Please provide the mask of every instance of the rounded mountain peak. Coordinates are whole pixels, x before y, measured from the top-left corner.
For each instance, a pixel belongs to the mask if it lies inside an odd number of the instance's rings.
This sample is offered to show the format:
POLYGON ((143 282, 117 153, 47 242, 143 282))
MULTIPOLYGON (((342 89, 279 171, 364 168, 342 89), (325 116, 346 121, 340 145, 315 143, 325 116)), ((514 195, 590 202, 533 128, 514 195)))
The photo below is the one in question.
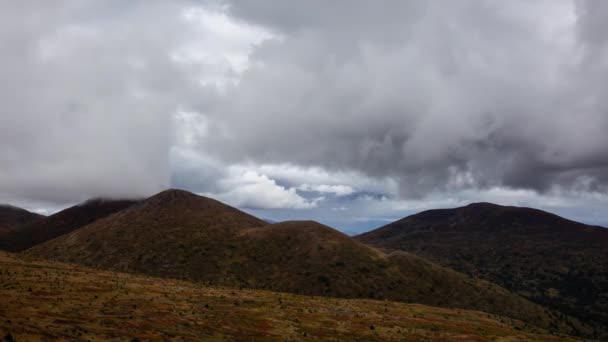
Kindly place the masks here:
POLYGON ((496 204, 488 202, 473 202, 475 203, 471 203, 466 206, 467 208, 484 209, 496 209, 503 208, 503 206, 496 204))
POLYGON ((189 191, 178 189, 171 188, 163 191, 152 197, 167 197, 171 198, 186 197, 201 197, 189 191))
POLYGON ((273 236, 277 237, 282 236, 288 236, 292 238, 300 237, 301 238, 305 238, 309 243, 319 239, 327 241, 334 240, 340 240, 342 241, 351 239, 347 235, 332 228, 318 222, 310 220, 294 220, 292 221, 285 221, 260 227, 252 228, 244 233, 253 236, 264 236, 266 237, 273 236))
POLYGON ((144 201, 149 204, 153 203, 161 205, 165 205, 175 203, 216 202, 216 201, 206 197, 197 195, 197 194, 184 190, 178 189, 168 189, 157 194, 144 201))

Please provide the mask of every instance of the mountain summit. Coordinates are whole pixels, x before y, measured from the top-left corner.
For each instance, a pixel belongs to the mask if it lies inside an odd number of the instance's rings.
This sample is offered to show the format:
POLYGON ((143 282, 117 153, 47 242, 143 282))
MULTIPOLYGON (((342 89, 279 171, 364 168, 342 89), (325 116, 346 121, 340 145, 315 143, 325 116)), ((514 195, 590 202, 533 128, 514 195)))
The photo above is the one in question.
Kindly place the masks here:
POLYGON ((427 258, 446 266, 496 283, 537 302, 588 321, 594 321, 600 326, 608 326, 608 229, 578 223, 537 209, 497 205, 486 203, 475 203, 464 207, 449 209, 430 210, 407 217, 370 232, 354 237, 359 241, 387 249, 408 251, 427 258))
POLYGON ((230 249, 229 242, 241 229, 265 226, 267 223, 255 217, 215 200, 185 191, 171 189, 153 196, 127 209, 95 222, 72 233, 36 247, 32 249, 31 254, 58 260, 117 270, 178 278, 205 279, 221 271, 221 261, 230 249))

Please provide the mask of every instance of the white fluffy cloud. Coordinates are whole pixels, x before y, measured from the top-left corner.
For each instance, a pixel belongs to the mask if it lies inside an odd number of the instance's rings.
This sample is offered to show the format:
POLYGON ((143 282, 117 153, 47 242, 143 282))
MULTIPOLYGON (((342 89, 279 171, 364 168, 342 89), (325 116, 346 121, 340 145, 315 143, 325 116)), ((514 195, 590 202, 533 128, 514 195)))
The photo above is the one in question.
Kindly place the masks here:
POLYGON ((298 195, 295 188, 288 188, 279 185, 273 180, 264 175, 259 174, 253 171, 245 171, 233 169, 226 177, 218 181, 218 187, 226 190, 215 193, 209 193, 205 194, 242 208, 265 209, 307 209, 316 207, 318 202, 321 198, 308 200, 298 195))

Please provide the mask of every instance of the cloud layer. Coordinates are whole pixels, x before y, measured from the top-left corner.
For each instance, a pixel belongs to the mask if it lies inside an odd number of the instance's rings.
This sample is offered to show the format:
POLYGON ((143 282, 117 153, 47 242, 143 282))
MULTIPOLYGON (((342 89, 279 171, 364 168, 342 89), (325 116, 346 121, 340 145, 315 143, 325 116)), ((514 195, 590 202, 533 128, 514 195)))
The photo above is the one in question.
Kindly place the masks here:
POLYGON ((482 189, 498 186, 546 191, 556 187, 586 186, 591 190, 606 191, 608 154, 608 107, 602 93, 606 86, 606 41, 602 37, 605 6, 594 1, 528 2, 463 1, 448 4, 417 1, 370 4, 364 1, 334 2, 326 7, 313 1, 291 6, 274 6, 272 1, 231 3, 230 13, 255 23, 279 31, 285 39, 267 41, 254 51, 252 65, 207 115, 225 130, 206 136, 201 147, 223 145, 217 155, 232 162, 245 158, 268 163, 292 162, 300 165, 325 167, 332 170, 353 169, 372 176, 398 178, 402 197, 420 197, 432 191, 449 191, 471 187, 482 189))
POLYGON ((170 112, 175 105, 173 92, 182 89, 187 82, 171 61, 167 52, 173 49, 172 41, 162 35, 176 36, 177 32, 169 32, 170 25, 154 30, 154 17, 166 12, 168 21, 177 22, 170 16, 171 8, 152 3, 146 12, 118 2, 60 1, 52 4, 42 1, 29 1, 18 4, 6 3, 0 6, 3 25, 0 31, 0 43, 3 47, 0 93, 1 112, 0 117, 0 188, 6 194, 55 201, 72 201, 92 196, 139 196, 167 187, 170 173, 168 162, 170 112))
MULTIPOLYGON (((279 218, 309 216, 342 225, 400 217, 411 210, 485 199, 508 203, 560 208, 597 208, 608 203, 608 99, 603 95, 608 87, 608 5, 601 1, 581 0, 493 1, 471 0, 438 3, 426 1, 230 1, 132 1, 58 0, 0 4, 0 80, 0 201, 30 203, 32 208, 51 208, 93 197, 135 197, 148 195, 168 187, 179 187, 209 195, 241 207, 279 218)), ((607 223, 594 209, 569 211, 607 223)))

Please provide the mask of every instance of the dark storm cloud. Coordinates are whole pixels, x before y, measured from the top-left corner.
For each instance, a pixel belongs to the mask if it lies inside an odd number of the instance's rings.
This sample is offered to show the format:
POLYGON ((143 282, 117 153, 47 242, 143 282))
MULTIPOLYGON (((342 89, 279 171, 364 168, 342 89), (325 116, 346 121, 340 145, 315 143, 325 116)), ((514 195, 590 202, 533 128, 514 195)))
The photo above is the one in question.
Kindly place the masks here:
POLYGON ((306 166, 318 165, 333 170, 354 169, 375 177, 387 176, 399 179, 401 194, 408 196, 421 196, 433 190, 445 191, 503 186, 544 191, 559 186, 605 191, 608 172, 608 105, 604 92, 608 85, 606 54, 606 4, 598 1, 457 1, 451 2, 409 1, 298 1, 277 3, 270 1, 230 2, 229 13, 239 18, 271 29, 281 37, 264 42, 252 53, 252 67, 243 74, 238 85, 228 89, 219 105, 205 112, 209 119, 226 130, 212 130, 200 145, 206 152, 232 162, 246 159, 259 163, 289 162, 306 166))

